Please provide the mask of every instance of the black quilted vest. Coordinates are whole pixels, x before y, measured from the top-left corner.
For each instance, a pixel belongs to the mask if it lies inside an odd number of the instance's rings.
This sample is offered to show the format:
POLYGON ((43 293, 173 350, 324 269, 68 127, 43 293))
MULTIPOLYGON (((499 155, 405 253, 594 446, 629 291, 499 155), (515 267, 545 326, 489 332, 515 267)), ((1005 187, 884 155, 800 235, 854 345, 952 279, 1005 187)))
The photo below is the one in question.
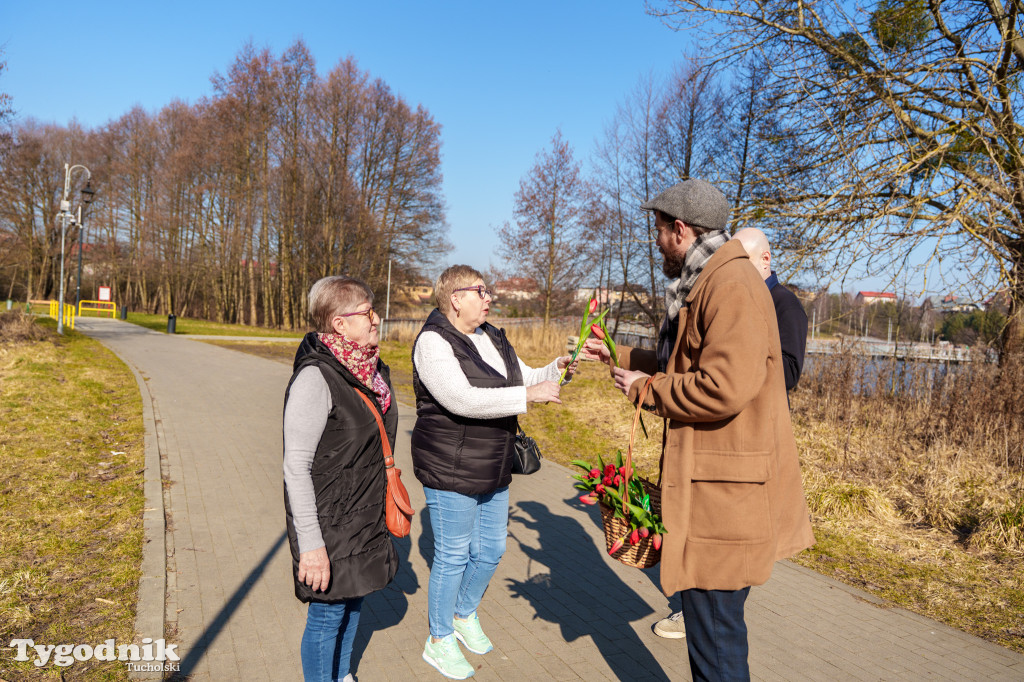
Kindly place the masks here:
MULTIPOLYGON (((468 495, 489 493, 510 484, 513 444, 518 424, 516 415, 492 419, 478 419, 451 413, 436 401, 420 380, 414 361, 413 378, 417 409, 417 419, 412 437, 412 453, 415 475, 424 486, 468 495)), ((454 327, 436 308, 430 315, 420 333, 431 331, 438 333, 450 344, 470 385, 483 388, 522 386, 523 380, 517 357, 503 330, 485 322, 482 327, 504 360, 508 376, 504 377, 484 361, 471 341, 454 327)))
MULTIPOLYGON (((311 365, 318 366, 330 389, 332 407, 314 457, 311 473, 315 491, 319 523, 331 565, 331 576, 327 591, 314 592, 298 580, 298 544, 285 485, 285 505, 287 529, 292 558, 295 596, 303 602, 330 602, 364 596, 388 585, 397 572, 398 560, 384 517, 386 481, 380 432, 373 414, 355 391, 366 393, 377 407, 375 396, 341 365, 315 333, 309 333, 302 341, 296 355, 293 375, 288 387, 302 369, 311 365)), ((383 418, 387 435, 393 448, 397 430, 398 414, 397 403, 393 394, 391 406, 383 418)), ((389 368, 382 362, 377 365, 390 389, 389 368)))

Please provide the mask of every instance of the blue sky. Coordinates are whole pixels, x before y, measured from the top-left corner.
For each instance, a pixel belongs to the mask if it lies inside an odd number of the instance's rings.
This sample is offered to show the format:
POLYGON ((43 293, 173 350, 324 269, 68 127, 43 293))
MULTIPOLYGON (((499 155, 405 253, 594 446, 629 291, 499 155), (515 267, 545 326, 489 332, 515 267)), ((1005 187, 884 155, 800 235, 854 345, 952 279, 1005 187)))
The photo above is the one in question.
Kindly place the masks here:
POLYGON ((66 125, 73 117, 86 126, 100 126, 138 104, 153 112, 177 98, 190 102, 211 93, 210 76, 224 71, 247 40, 279 54, 299 37, 306 41, 322 73, 350 54, 373 76, 381 78, 413 104, 423 104, 442 126, 444 189, 454 250, 448 260, 485 268, 497 261, 494 228, 512 217, 513 196, 520 180, 559 127, 582 159, 587 157, 616 105, 643 73, 666 74, 688 41, 645 14, 641 1, 414 2, 410 0, 383 2, 177 2, 32 2, 12 0, 0 3, 0 41, 7 64, 0 87, 11 95, 18 115, 66 125))
MULTIPOLYGON (((133 1, 85 2, 6 0, 0 2, 0 44, 7 67, 0 78, 0 90, 11 94, 17 115, 65 125, 73 119, 88 127, 100 126, 139 105, 153 113, 175 99, 191 102, 211 93, 210 76, 225 71, 247 40, 278 55, 300 37, 307 43, 322 74, 347 55, 354 55, 363 70, 384 80, 413 105, 422 104, 442 126, 442 157, 447 215, 455 248, 447 262, 469 264, 480 269, 499 264, 495 227, 512 218, 513 197, 519 182, 558 128, 585 162, 619 102, 645 73, 664 78, 693 41, 644 13, 643 0, 522 0, 514 3, 393 1, 389 2, 311 1, 293 3, 182 0, 173 4, 133 1)), ((844 289, 884 287, 883 279, 846 281, 844 289)))

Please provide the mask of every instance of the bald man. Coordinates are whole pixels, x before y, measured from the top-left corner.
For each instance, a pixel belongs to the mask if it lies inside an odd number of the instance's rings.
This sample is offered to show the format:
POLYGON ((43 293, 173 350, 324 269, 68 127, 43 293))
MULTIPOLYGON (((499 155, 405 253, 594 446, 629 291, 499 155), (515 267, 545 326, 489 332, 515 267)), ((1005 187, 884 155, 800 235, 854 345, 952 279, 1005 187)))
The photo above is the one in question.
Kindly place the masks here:
POLYGON ((789 290, 778 282, 776 274, 771 268, 772 261, 769 243, 763 232, 756 228, 744 228, 735 233, 733 239, 739 240, 744 247, 750 260, 765 281, 770 291, 776 313, 780 336, 784 368, 785 384, 787 391, 792 390, 798 383, 803 365, 808 327, 808 319, 799 299, 789 290))

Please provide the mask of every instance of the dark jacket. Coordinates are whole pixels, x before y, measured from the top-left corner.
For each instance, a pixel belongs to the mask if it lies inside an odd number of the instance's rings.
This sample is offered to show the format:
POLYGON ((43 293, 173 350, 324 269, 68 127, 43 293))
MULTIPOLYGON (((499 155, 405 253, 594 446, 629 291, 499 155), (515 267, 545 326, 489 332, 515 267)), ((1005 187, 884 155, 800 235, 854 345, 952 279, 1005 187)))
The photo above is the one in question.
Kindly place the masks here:
MULTIPOLYGON (((513 444, 518 425, 516 415, 492 419, 476 419, 451 413, 436 401, 419 379, 414 362, 413 373, 414 388, 417 404, 417 419, 412 438, 412 452, 415 476, 424 486, 468 495, 489 493, 510 484, 513 444)), ((486 323, 481 326, 505 362, 508 377, 504 377, 484 361, 471 341, 454 327, 441 312, 435 308, 420 333, 431 331, 438 333, 450 344, 464 374, 472 386, 485 388, 521 386, 523 381, 518 359, 503 330, 486 323)))
POLYGON ((800 377, 804 361, 808 324, 808 320, 802 305, 796 295, 779 283, 776 275, 774 270, 765 281, 770 291, 776 314, 779 329, 786 389, 789 391, 796 387, 800 377))
MULTIPOLYGON (((286 522, 292 561, 296 597, 302 601, 330 602, 364 596, 386 586, 393 578, 398 568, 398 559, 385 523, 384 512, 386 480, 380 431, 370 409, 354 391, 362 391, 378 406, 375 395, 342 366, 315 333, 308 333, 302 341, 295 357, 293 375, 288 387, 302 369, 313 364, 319 368, 330 389, 332 405, 325 428, 314 457, 311 471, 320 526, 330 562, 331 574, 327 590, 315 592, 307 585, 298 580, 299 550, 285 485, 286 522)), ((388 439, 394 445, 398 419, 397 403, 394 399, 383 419, 388 439)), ((390 389, 389 368, 379 361, 378 368, 390 389)))

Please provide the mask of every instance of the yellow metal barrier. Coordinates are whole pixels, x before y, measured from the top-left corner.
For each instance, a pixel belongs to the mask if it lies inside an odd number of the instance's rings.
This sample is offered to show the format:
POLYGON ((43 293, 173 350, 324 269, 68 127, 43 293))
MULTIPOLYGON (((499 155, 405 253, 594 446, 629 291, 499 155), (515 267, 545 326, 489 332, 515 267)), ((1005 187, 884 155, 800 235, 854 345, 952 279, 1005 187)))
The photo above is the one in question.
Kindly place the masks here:
POLYGON ((112 319, 116 318, 116 303, 111 301, 83 300, 79 302, 77 314, 81 316, 82 311, 110 312, 112 319))
MULTIPOLYGON (((74 305, 68 304, 64 304, 64 310, 63 314, 64 318, 64 324, 73 330, 75 327, 76 310, 74 305)), ((58 321, 60 312, 60 307, 57 301, 51 300, 49 303, 49 317, 58 321)))

